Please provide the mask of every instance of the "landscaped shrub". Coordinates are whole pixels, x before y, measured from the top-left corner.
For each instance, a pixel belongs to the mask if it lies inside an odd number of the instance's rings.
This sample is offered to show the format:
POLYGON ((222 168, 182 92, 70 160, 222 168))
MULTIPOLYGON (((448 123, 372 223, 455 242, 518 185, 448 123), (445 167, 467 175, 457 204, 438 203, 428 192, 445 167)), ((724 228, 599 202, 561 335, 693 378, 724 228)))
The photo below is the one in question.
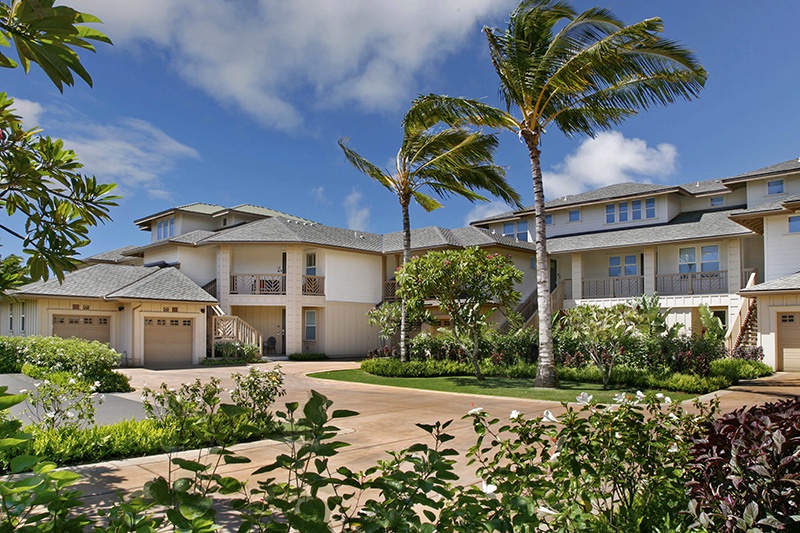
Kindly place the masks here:
POLYGON ((247 374, 234 373, 232 377, 236 385, 230 392, 232 401, 238 406, 247 409, 247 417, 251 423, 261 428, 268 428, 272 429, 273 423, 271 408, 277 397, 285 395, 285 391, 283 387, 284 375, 277 365, 274 369, 267 369, 251 366, 247 374))
POLYGON ((711 362, 709 375, 714 376, 724 376, 730 380, 733 384, 737 383, 741 380, 755 379, 764 376, 769 375, 773 373, 772 368, 758 360, 752 359, 745 359, 723 358, 711 362))
POLYGON ((673 341, 670 351, 672 358, 668 361, 671 371, 683 373, 691 373, 703 376, 708 375, 711 361, 725 357, 726 353, 724 343, 715 337, 709 336, 692 335, 679 337, 673 341))
POLYGON ((292 361, 317 361, 328 360, 329 358, 326 354, 322 353, 297 353, 288 355, 288 359, 292 361))
POLYGON ((690 507, 700 524, 712 531, 800 531, 800 423, 800 398, 787 400, 735 411, 705 424, 705 430, 694 439, 687 468, 690 479, 688 486, 692 502, 690 507))
POLYGON ((461 362, 445 360, 414 360, 403 363, 398 359, 388 358, 378 358, 374 359, 367 359, 361 362, 361 369, 372 374, 385 377, 425 377, 448 376, 469 375, 473 373, 472 365, 466 361, 461 362))
POLYGON ((4 360, 4 368, 14 368, 16 373, 22 370, 22 364, 27 363, 49 373, 62 371, 72 373, 74 378, 91 383, 97 382, 97 392, 127 392, 131 390, 128 379, 115 371, 120 362, 120 355, 105 344, 99 342, 73 338, 65 339, 54 337, 31 336, 29 337, 13 337, 0 339, 0 359, 4 360))
MULTIPOLYGON (((442 329, 435 335, 428 333, 421 333, 417 335, 410 341, 409 352, 410 359, 420 361, 430 359, 436 360, 465 361, 469 360, 469 354, 465 351, 454 337, 452 331, 446 329, 442 329)), ((469 340, 465 340, 465 344, 470 345, 469 340)))
POLYGON ((85 427, 93 425, 97 405, 103 404, 104 396, 95 392, 95 385, 74 378, 72 374, 67 372, 52 372, 43 377, 35 374, 45 374, 38 368, 26 364, 22 367, 36 378, 42 378, 34 383, 31 390, 22 390, 26 395, 25 414, 33 423, 36 434, 52 430, 85 427))
POLYGON ((238 342, 232 342, 226 341, 215 343, 215 356, 225 359, 236 359, 243 363, 251 363, 258 362, 261 357, 261 348, 254 344, 245 344, 238 342))
POLYGON ((491 329, 486 332, 481 344, 481 352, 485 357, 489 357, 495 362, 500 364, 513 365, 519 362, 528 363, 535 363, 538 357, 538 330, 531 328, 522 328, 511 332, 506 333, 491 329))
POLYGON ((753 361, 763 361, 764 357, 763 347, 759 346, 752 347, 744 346, 738 346, 732 350, 730 357, 736 359, 741 359, 753 361))

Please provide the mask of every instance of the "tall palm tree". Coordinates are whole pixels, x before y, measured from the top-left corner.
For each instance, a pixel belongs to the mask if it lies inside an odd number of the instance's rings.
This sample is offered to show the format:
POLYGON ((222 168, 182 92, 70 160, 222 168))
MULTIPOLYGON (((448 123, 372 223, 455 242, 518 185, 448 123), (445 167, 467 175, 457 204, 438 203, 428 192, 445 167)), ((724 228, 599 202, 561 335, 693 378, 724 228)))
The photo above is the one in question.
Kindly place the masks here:
MULTIPOLYGON (((427 190, 442 199, 452 196, 460 196, 472 202, 488 200, 479 191, 485 191, 517 207, 521 206, 519 194, 505 180, 505 169, 494 164, 493 157, 498 142, 495 134, 467 128, 463 125, 438 126, 441 120, 433 113, 420 114, 416 110, 419 99, 413 102, 403 121, 403 139, 395 160, 395 169, 384 170, 373 164, 347 146, 347 139, 340 139, 339 143, 348 161, 361 172, 372 178, 395 194, 401 206, 403 230, 403 263, 411 259, 411 234, 409 207, 412 199, 429 212, 443 206, 438 200, 422 190, 427 190)), ((400 342, 401 360, 407 360, 407 350, 408 322, 406 309, 404 304, 402 309, 400 342)))
POLYGON ((421 116, 436 115, 448 124, 474 123, 513 130, 526 145, 530 158, 533 182, 540 340, 539 363, 535 385, 541 387, 555 387, 559 384, 553 357, 551 316, 549 259, 547 253, 540 141, 547 128, 555 124, 568 138, 582 133, 593 137, 598 130, 606 130, 652 105, 665 105, 680 99, 689 100, 697 96, 707 80, 707 73, 689 50, 672 41, 662 38, 663 25, 660 19, 652 18, 627 26, 606 9, 593 8, 578 14, 568 2, 556 0, 523 0, 513 12, 506 29, 484 28, 493 65, 500 79, 499 91, 506 111, 473 101, 433 95, 423 98, 416 110, 421 116))

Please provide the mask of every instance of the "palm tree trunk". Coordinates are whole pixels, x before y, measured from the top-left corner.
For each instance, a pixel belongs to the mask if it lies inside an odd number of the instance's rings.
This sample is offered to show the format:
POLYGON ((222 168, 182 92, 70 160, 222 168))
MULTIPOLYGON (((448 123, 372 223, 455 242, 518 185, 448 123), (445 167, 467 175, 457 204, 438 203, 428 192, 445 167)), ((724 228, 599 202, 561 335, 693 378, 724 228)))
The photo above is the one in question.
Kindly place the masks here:
POLYGON ((537 372, 535 380, 535 388, 557 388, 559 384, 557 370, 554 363, 554 354, 551 317, 550 268, 546 242, 545 206, 540 157, 541 153, 538 147, 540 133, 523 129, 522 134, 528 148, 531 162, 534 194, 535 236, 539 324, 539 351, 537 372))
MULTIPOLYGON (((410 198, 405 201, 401 199, 401 203, 403 222, 403 264, 411 260, 411 236, 409 212, 409 208, 410 198)), ((401 302, 401 316, 400 339, 400 358, 401 362, 408 362, 408 350, 407 343, 409 335, 409 327, 408 314, 404 298, 401 302)))

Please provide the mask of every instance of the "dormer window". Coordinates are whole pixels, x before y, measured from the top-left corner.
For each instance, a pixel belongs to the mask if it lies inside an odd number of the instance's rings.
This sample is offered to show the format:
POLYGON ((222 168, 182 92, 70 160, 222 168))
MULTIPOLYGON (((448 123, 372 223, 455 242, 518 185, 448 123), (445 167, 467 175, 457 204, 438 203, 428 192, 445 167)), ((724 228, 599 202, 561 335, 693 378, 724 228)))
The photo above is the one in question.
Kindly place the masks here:
POLYGON ((528 241, 528 224, 527 220, 521 220, 514 222, 506 222, 503 226, 503 235, 507 237, 514 238, 521 241, 528 241))
POLYGON ((157 224, 156 240, 161 240, 169 238, 174 236, 174 222, 175 224, 174 216, 166 219, 158 221, 157 224))
POLYGON ((724 197, 722 196, 713 196, 715 197, 711 197, 710 202, 711 207, 718 207, 723 205, 724 203, 724 197))
POLYGON ((767 195, 778 195, 784 193, 784 181, 781 179, 777 180, 772 180, 767 182, 767 195))
POLYGON ((655 198, 648 198, 644 200, 639 199, 628 202, 611 203, 605 205, 606 223, 609 224, 619 222, 640 221, 643 217, 643 211, 646 219, 656 218, 656 202, 655 198), (644 211, 643 208, 643 203, 644 202, 644 211))

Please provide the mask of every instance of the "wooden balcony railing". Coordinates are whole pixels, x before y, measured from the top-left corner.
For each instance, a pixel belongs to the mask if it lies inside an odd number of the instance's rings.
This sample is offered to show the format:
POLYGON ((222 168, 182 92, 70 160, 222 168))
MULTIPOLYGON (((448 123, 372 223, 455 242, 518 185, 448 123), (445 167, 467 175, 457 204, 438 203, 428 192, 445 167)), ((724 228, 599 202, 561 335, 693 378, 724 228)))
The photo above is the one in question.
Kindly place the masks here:
POLYGON ((302 293, 305 295, 315 295, 324 296, 324 276, 316 276, 304 275, 302 283, 302 293))
POLYGON ((664 274, 656 275, 656 291, 662 295, 719 294, 728 293, 728 271, 708 271, 706 272, 697 272, 674 274, 664 274))
POLYGON ((608 298, 641 296, 644 292, 644 280, 643 276, 622 276, 618 277, 591 279, 584 279, 582 283, 582 294, 584 298, 608 298))
POLYGON ((397 299, 396 293, 397 285, 396 280, 388 280, 384 282, 383 289, 383 301, 393 301, 397 299))
POLYGON ((286 274, 231 274, 230 291, 231 294, 261 295, 282 295, 286 294, 286 274))
POLYGON ((242 344, 250 344, 255 345, 261 348, 263 339, 262 334, 252 326, 237 316, 226 316, 212 316, 212 343, 211 347, 212 353, 212 357, 216 357, 216 345, 220 342, 238 342, 242 344))

